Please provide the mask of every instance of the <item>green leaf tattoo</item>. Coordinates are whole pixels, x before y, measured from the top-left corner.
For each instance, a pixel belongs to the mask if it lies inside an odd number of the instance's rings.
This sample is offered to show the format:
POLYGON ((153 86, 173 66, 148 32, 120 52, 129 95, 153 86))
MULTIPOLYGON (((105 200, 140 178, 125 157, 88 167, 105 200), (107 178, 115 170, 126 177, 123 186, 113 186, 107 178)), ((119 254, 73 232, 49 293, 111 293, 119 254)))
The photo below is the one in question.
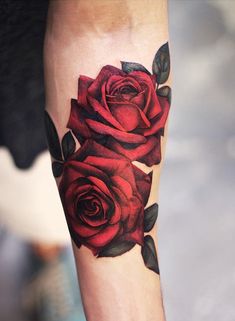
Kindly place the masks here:
POLYGON ((62 156, 60 143, 56 128, 48 113, 45 110, 45 126, 48 144, 48 146, 51 156, 57 160, 61 160, 62 162, 62 156))
POLYGON ((114 241, 108 246, 102 249, 98 256, 99 257, 115 257, 125 253, 130 250, 134 247, 136 243, 131 241, 120 241, 116 242, 114 241))
POLYGON ((164 45, 160 47, 160 48, 157 52, 154 58, 152 67, 153 73, 154 74, 156 75, 156 79, 158 84, 161 84, 166 82, 169 76, 170 70, 170 63, 169 48, 168 43, 165 43, 164 45))
POLYGON ((170 105, 171 103, 171 88, 168 86, 163 86, 158 89, 157 90, 157 95, 161 97, 167 97, 167 99, 170 105))
POLYGON ((70 156, 74 153, 76 146, 76 145, 75 141, 70 131, 69 131, 63 136, 62 143, 62 148, 65 161, 66 160, 67 160, 69 156, 70 156))
POLYGON ((52 171, 55 178, 56 176, 56 178, 61 176, 63 172, 63 164, 64 163, 55 161, 53 162, 52 163, 52 171))
POLYGON ((141 250, 141 253, 146 267, 158 274, 160 274, 158 263, 157 253, 156 250, 153 238, 149 235, 146 235, 144 239, 144 244, 141 250))
POLYGON ((129 73, 135 71, 141 71, 146 73, 150 75, 150 72, 142 65, 138 63, 130 62, 125 62, 121 61, 122 69, 124 72, 129 73))
POLYGON ((144 214, 144 232, 149 232, 153 227, 157 219, 158 215, 158 204, 156 203, 145 209, 144 214))

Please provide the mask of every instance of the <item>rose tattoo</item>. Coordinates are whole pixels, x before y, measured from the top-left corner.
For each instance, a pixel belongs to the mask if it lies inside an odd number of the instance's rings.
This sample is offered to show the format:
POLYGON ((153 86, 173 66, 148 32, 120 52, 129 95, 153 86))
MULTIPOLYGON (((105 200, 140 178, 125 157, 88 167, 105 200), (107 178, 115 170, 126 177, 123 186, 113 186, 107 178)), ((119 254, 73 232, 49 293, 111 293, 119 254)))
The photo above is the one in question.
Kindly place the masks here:
POLYGON ((85 139, 90 138, 102 143, 109 148, 127 157, 132 161, 139 161, 149 166, 157 164, 161 161, 161 154, 160 141, 169 110, 169 102, 167 97, 158 96, 156 92, 156 76, 152 75, 145 71, 137 70, 126 72, 115 67, 107 65, 100 72, 95 80, 84 76, 79 76, 78 89, 78 99, 71 102, 71 113, 68 125, 80 142, 82 144, 85 139))
POLYGON ((94 141, 87 140, 81 148, 65 163, 64 167, 63 176, 59 186, 60 195, 63 203, 68 223, 78 246, 83 244, 90 248, 96 255, 108 244, 113 240, 119 241, 124 240, 143 245, 144 236, 143 229, 144 207, 146 205, 150 191, 151 183, 151 176, 147 175, 136 167, 126 158, 98 144, 94 141))
POLYGON ((59 190, 69 229, 74 242, 79 247, 83 245, 89 248, 96 257, 112 257, 120 255, 128 251, 138 243, 141 247, 141 252, 145 265, 154 272, 159 273, 157 255, 153 239, 150 235, 144 235, 154 227, 158 214, 158 207, 156 203, 146 208, 151 189, 152 173, 147 174, 134 165, 132 161, 138 161, 148 166, 159 164, 161 160, 161 137, 164 133, 164 129, 170 107, 171 91, 170 87, 163 85, 169 77, 170 65, 168 44, 164 44, 155 55, 152 68, 152 74, 143 66, 137 63, 122 62, 122 69, 108 65, 102 68, 95 80, 81 75, 78 82, 78 98, 71 100, 71 111, 67 126, 69 130, 60 141, 55 125, 46 111, 45 118, 49 149, 54 160, 52 164, 53 173, 55 177, 60 177, 59 190), (76 138, 80 144, 80 148, 76 150, 76 138))

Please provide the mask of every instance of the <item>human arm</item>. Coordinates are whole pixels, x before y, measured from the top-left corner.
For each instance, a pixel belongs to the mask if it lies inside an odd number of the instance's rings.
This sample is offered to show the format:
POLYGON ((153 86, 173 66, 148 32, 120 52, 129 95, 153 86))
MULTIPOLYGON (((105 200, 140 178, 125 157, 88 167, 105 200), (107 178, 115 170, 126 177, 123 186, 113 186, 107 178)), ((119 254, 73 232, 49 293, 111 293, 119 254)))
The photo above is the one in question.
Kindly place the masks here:
MULTIPOLYGON (((110 1, 106 0, 94 1, 51 1, 48 19, 48 24, 45 42, 45 64, 47 128, 53 123, 57 131, 64 155, 53 140, 51 150, 54 170, 72 239, 79 280, 87 321, 130 321, 156 321, 165 320, 157 262, 157 256, 153 255, 152 270, 148 268, 147 258, 153 254, 152 246, 153 241, 157 250, 156 225, 144 234, 144 220, 146 216, 146 209, 158 202, 158 189, 162 156, 166 137, 163 133, 169 109, 169 93, 155 93, 155 89, 170 85, 168 78, 161 85, 158 78, 160 73, 156 64, 152 72, 152 64, 156 53, 168 40, 167 12, 166 1, 110 1), (121 65, 121 61, 139 63, 151 72, 151 76, 136 65, 121 65), (129 74, 130 79, 126 82, 128 67, 140 69, 129 74)), ((153 215, 155 219, 157 208, 155 204, 153 215)), ((49 128, 49 146, 51 132, 49 128)))

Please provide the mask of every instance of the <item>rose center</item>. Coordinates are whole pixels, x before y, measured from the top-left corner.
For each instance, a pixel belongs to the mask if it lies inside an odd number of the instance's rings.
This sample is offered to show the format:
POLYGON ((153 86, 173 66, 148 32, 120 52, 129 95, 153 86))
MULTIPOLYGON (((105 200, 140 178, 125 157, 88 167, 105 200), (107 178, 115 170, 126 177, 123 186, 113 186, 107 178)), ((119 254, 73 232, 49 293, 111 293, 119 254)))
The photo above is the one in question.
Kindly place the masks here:
POLYGON ((138 92, 134 87, 130 86, 126 86, 121 88, 120 87, 118 94, 119 95, 125 100, 128 100, 129 101, 138 94, 138 92))
POLYGON ((88 192, 84 194, 79 197, 78 198, 76 202, 76 214, 79 220, 89 226, 96 227, 101 226, 107 223, 111 216, 113 212, 113 207, 103 200, 101 196, 94 191, 89 190, 88 192))
POLYGON ((78 213, 82 213, 83 215, 87 215, 92 218, 92 216, 95 216, 100 214, 101 211, 102 213, 102 207, 100 203, 97 199, 93 198, 87 198, 79 200, 77 208, 78 209, 78 213))

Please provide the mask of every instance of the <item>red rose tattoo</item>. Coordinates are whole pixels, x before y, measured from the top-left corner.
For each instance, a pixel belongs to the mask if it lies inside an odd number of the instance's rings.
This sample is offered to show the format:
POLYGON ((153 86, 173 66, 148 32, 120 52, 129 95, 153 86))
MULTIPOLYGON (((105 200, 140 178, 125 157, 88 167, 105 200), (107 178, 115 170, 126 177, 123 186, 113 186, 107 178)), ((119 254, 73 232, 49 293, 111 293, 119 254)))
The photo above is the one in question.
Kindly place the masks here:
POLYGON ((84 139, 91 138, 101 142, 111 149, 126 156, 132 161, 137 160, 149 166, 157 164, 161 161, 161 154, 160 141, 166 121, 169 109, 169 102, 167 97, 161 97, 156 94, 156 76, 143 71, 135 70, 128 73, 115 67, 109 65, 102 68, 96 79, 92 79, 85 76, 80 76, 78 84, 78 99, 71 102, 71 113, 68 126, 82 144, 84 139))
POLYGON ((96 255, 114 240, 117 242, 126 241, 143 245, 144 235, 143 229, 144 207, 147 202, 151 186, 151 176, 146 174, 131 164, 129 160, 122 156, 102 146, 91 140, 87 140, 83 145, 64 166, 62 179, 59 185, 60 194, 69 226, 77 245, 83 244, 90 248, 93 252, 96 255))
POLYGON ((60 141, 56 128, 49 114, 45 112, 45 122, 49 149, 53 158, 52 169, 55 177, 60 177, 59 190, 71 236, 78 247, 83 245, 89 248, 97 257, 115 257, 128 251, 138 243, 141 247, 141 252, 145 265, 154 272, 159 273, 157 254, 153 239, 150 235, 143 234, 151 231, 157 219, 158 213, 158 204, 156 203, 146 208, 151 189, 152 174, 147 174, 134 165, 131 161, 138 161, 150 166, 161 162, 161 137, 164 133, 164 128, 170 107, 171 91, 170 87, 164 85, 169 76, 170 66, 168 44, 166 43, 157 52, 154 58, 152 68, 152 74, 143 66, 137 63, 122 62, 122 70, 109 65, 102 68, 95 80, 85 76, 79 76, 78 93, 78 98, 71 101, 71 111, 67 126, 70 130, 66 133, 60 141), (75 136, 81 146, 77 151, 75 136))

